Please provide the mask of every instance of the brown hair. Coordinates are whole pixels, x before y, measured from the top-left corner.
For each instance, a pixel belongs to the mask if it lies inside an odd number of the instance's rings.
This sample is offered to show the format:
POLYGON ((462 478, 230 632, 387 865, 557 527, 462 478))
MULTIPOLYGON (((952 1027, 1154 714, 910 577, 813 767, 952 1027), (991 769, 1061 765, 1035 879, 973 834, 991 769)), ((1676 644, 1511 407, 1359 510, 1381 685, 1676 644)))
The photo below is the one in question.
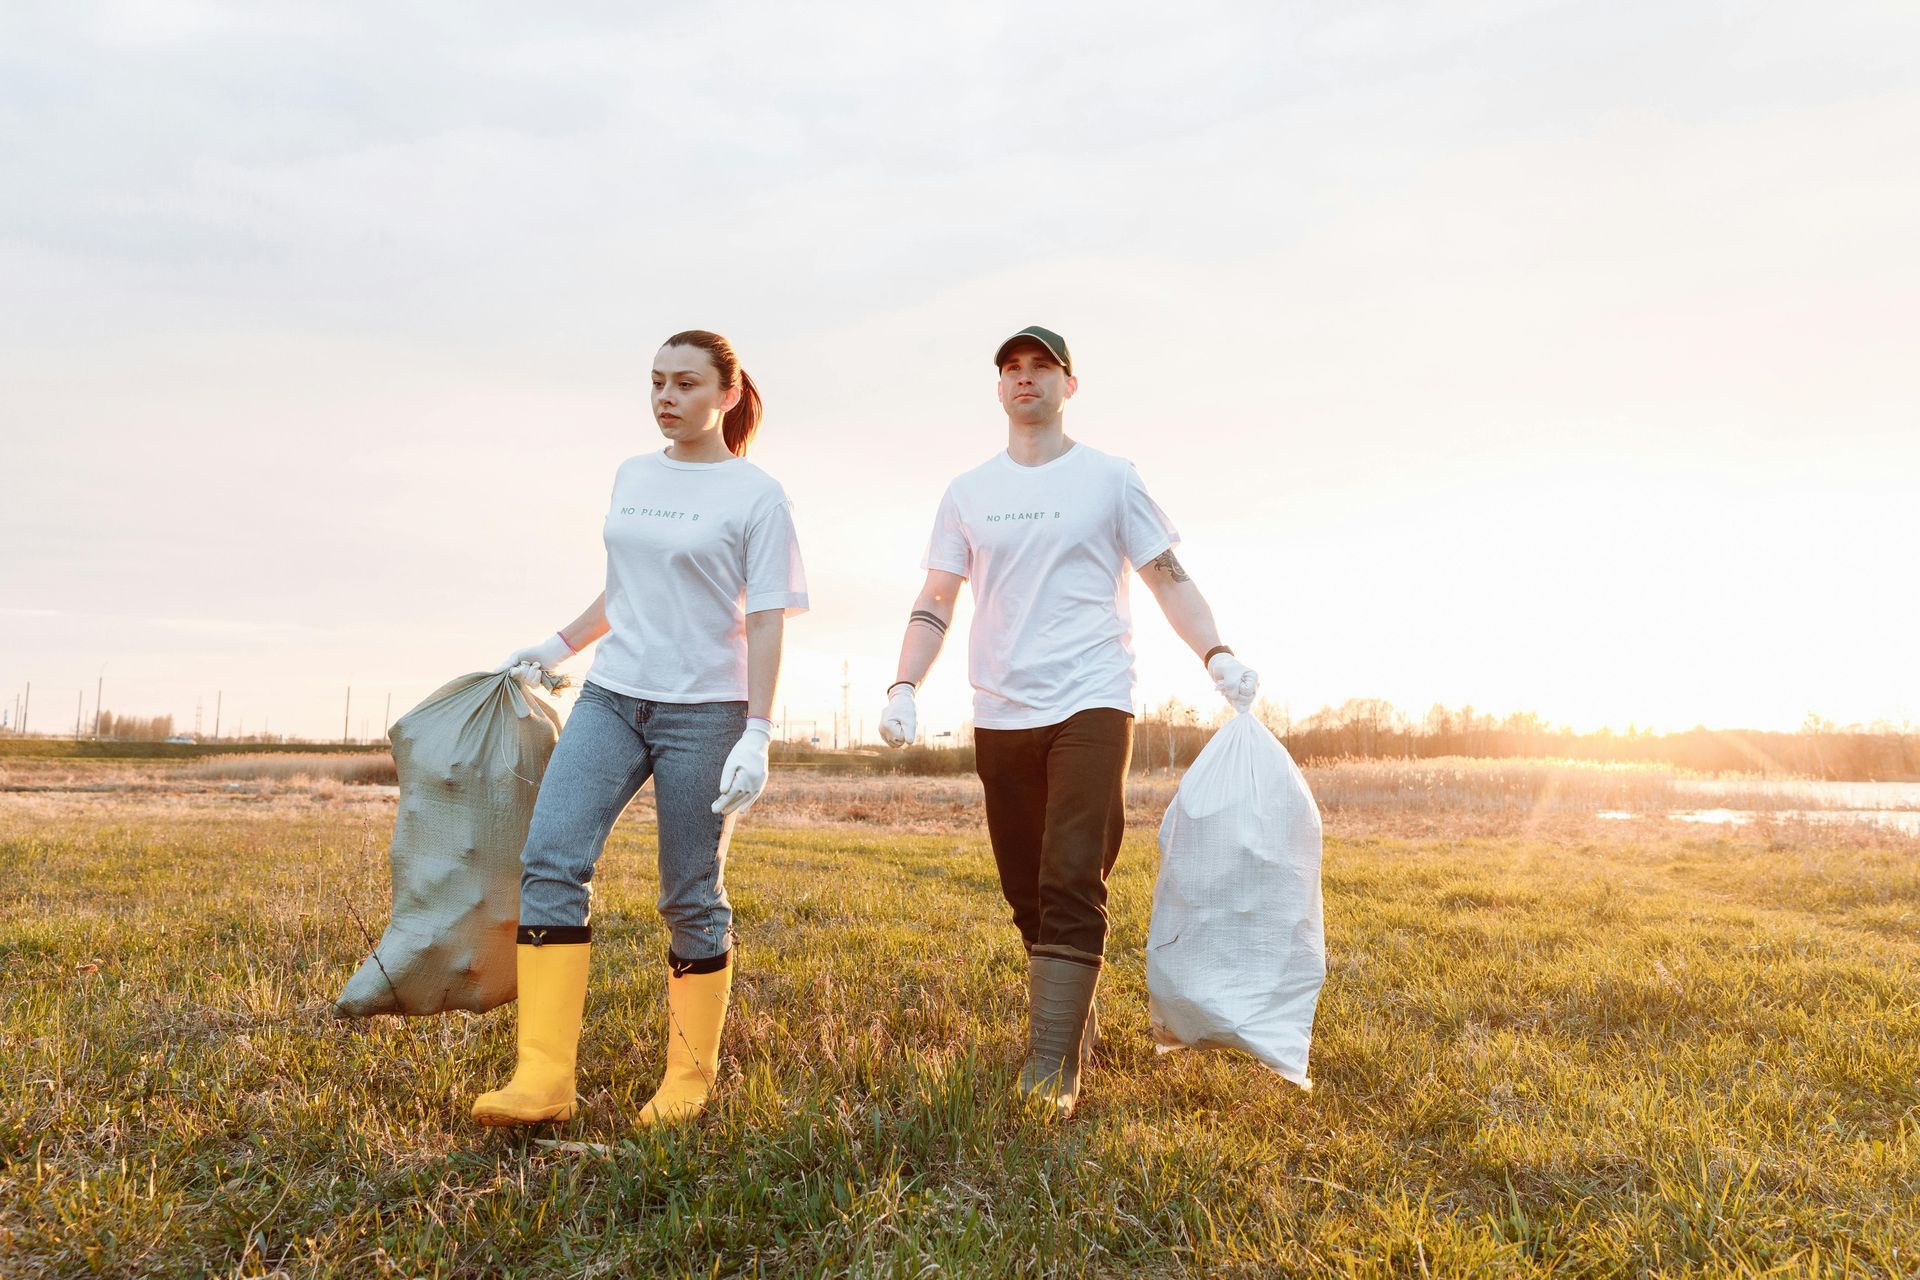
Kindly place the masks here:
POLYGON ((690 346, 706 352, 725 389, 740 388, 741 394, 738 403, 725 414, 722 425, 723 441, 735 456, 744 456, 759 426, 763 410, 762 400, 753 381, 741 366, 729 341, 719 334, 703 330, 690 330, 678 333, 667 339, 663 346, 690 346))

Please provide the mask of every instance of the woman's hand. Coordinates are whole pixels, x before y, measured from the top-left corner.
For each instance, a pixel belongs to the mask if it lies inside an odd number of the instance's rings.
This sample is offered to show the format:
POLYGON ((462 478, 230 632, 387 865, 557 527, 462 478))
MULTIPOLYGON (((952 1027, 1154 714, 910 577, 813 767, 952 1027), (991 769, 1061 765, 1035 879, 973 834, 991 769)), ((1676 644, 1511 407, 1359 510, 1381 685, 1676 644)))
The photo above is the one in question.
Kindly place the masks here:
POLYGON ((771 722, 758 718, 750 718, 739 741, 730 752, 721 770, 719 796, 710 808, 713 813, 727 815, 743 812, 755 802, 764 789, 768 780, 771 722))
POLYGON ((562 663, 574 655, 575 651, 557 631, 537 643, 515 651, 492 670, 496 673, 506 672, 523 684, 531 685, 539 681, 542 672, 552 672, 562 663))

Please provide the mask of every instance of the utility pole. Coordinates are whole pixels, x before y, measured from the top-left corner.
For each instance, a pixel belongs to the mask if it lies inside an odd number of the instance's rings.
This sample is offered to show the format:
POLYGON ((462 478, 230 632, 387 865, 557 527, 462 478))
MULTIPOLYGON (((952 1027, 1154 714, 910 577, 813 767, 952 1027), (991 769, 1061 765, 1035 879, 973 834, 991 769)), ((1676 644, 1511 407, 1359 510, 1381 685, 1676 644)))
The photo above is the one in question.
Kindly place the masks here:
POLYGON ((196 704, 193 737, 197 740, 202 738, 204 701, 202 696, 196 696, 196 704))
POLYGON ((351 685, 347 686, 345 710, 343 714, 343 727, 342 740, 343 744, 348 742, 350 737, 351 691, 351 685))
POLYGON ((84 703, 84 689, 77 691, 75 732, 74 736, 76 743, 81 738, 82 730, 84 703))
POLYGON ((849 738, 848 747, 852 746, 851 738, 852 728, 849 695, 850 688, 849 677, 849 663, 843 659, 843 680, 841 688, 842 696, 839 722, 836 726, 836 749, 839 745, 839 731, 842 725, 849 738))
POLYGON ((107 664, 103 663, 98 676, 96 690, 96 713, 93 736, 97 739, 99 737, 102 720, 102 696, 104 680, 104 673, 107 664))
POLYGON ((222 716, 223 691, 217 691, 216 698, 216 713, 213 737, 216 742, 220 737, 221 722, 222 716))
POLYGON ((390 729, 393 723, 391 715, 391 691, 387 691, 385 703, 385 709, 382 722, 383 728, 383 732, 390 729))
POLYGON ((20 718, 20 731, 23 737, 26 732, 28 717, 30 710, 31 688, 31 682, 26 682, 25 695, 20 718))

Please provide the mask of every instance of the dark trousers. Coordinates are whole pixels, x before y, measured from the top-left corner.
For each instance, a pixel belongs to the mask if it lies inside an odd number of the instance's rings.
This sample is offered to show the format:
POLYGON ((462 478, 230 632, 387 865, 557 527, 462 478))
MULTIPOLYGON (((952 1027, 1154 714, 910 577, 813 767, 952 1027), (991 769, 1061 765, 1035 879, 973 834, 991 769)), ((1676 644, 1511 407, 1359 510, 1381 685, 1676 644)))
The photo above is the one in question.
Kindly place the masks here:
POLYGON ((1107 934, 1106 880, 1116 860, 1124 829, 1125 782, 1132 748, 1133 716, 1113 708, 1084 710, 1055 725, 1019 730, 975 729, 976 767, 984 785, 989 832, 1002 887, 1027 949, 1098 964, 1107 934))

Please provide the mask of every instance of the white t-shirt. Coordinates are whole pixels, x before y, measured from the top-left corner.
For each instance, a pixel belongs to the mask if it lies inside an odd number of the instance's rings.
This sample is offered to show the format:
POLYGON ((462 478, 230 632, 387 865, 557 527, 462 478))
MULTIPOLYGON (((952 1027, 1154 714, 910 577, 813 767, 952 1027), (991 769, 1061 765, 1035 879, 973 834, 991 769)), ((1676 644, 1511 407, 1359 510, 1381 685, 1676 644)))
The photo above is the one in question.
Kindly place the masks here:
POLYGON ((1178 543, 1178 532, 1150 497, 1132 463, 1076 443, 1059 457, 1039 467, 1020 466, 1005 451, 952 481, 942 500, 922 567, 963 575, 971 581, 976 607, 968 642, 976 727, 1011 730, 1055 724, 1082 710, 1105 706, 1131 712, 1134 672, 1127 574, 1178 543))
POLYGON ((676 703, 744 700, 747 696, 746 613, 778 608, 793 616, 809 607, 804 572, 787 496, 775 479, 743 458, 700 464, 671 460, 662 451, 628 459, 618 468, 604 528, 607 562, 605 611, 611 630, 601 639, 588 679, 610 690, 637 698, 676 703))

